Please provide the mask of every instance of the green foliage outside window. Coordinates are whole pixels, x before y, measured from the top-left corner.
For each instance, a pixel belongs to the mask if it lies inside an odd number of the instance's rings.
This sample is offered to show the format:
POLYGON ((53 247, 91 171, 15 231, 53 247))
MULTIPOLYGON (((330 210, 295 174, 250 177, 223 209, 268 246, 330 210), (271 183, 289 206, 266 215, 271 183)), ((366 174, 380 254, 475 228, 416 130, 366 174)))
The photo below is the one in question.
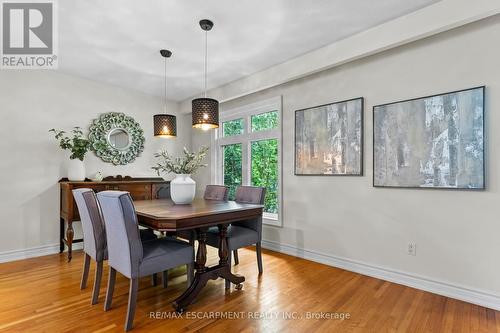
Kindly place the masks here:
POLYGON ((251 118, 251 122, 252 132, 273 129, 278 127, 278 112, 276 111, 270 111, 272 112, 261 113, 263 114, 253 115, 251 118))
MULTIPOLYGON (((251 177, 250 181, 253 186, 261 186, 266 187, 265 212, 278 214, 278 139, 269 139, 252 142, 250 147, 251 161, 251 177)), ((230 188, 229 193, 229 200, 234 200, 236 188, 242 184, 242 144, 231 144, 223 147, 224 167, 224 184, 230 188)), ((278 111, 272 111, 256 115, 251 116, 251 131, 253 132, 273 129, 278 127, 278 111)), ((244 125, 243 118, 229 121, 223 123, 223 137, 244 134, 244 125)))
POLYGON ((229 121, 223 123, 223 135, 224 137, 236 135, 239 135, 243 133, 243 119, 238 119, 229 121))
POLYGON ((229 187, 228 200, 235 200, 235 192, 237 187, 241 185, 242 181, 242 144, 231 144, 223 147, 224 167, 224 184, 229 187))
POLYGON ((278 143, 277 139, 269 139, 267 140, 256 141, 251 143, 251 154, 252 158, 251 169, 251 179, 252 185, 264 187, 267 189, 265 201, 265 212, 277 214, 278 212, 278 143))

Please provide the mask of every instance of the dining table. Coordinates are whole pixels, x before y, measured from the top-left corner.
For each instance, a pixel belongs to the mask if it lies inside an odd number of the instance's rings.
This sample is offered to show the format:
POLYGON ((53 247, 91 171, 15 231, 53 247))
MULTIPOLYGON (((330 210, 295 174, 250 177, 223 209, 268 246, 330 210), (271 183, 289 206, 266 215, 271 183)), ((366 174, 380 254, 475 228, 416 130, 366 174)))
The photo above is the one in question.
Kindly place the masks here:
POLYGON ((230 268, 231 264, 228 260, 227 230, 230 223, 262 219, 264 205, 243 203, 232 201, 225 201, 196 199, 190 204, 178 205, 169 199, 155 199, 134 201, 135 208, 140 225, 157 231, 174 233, 185 230, 194 230, 198 243, 195 261, 195 276, 189 287, 172 304, 175 310, 180 313, 184 312, 189 305, 193 302, 209 280, 215 280, 219 278, 225 279, 236 285, 236 289, 241 289, 245 278, 240 275, 233 274, 230 268), (206 241, 208 228, 217 226, 219 234, 219 243, 218 252, 219 260, 218 264, 210 267, 206 267, 207 253, 206 241))

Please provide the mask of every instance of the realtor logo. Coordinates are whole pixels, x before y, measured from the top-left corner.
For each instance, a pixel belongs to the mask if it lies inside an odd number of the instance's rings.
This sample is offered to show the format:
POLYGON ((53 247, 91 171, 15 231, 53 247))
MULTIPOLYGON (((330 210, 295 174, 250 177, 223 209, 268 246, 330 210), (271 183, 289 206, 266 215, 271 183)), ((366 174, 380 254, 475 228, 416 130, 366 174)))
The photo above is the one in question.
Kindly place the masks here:
POLYGON ((44 69, 57 68, 57 56, 55 52, 57 44, 55 29, 55 5, 53 1, 34 2, 30 3, 15 1, 4 1, 2 4, 2 56, 1 67, 4 69, 44 69))

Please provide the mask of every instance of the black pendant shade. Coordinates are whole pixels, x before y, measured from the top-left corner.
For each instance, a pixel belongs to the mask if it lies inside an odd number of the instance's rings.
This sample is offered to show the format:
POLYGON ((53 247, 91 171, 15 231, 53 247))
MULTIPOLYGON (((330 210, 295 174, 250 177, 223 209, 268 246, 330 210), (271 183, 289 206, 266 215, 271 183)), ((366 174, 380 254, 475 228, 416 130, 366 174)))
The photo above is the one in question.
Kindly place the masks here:
POLYGON ((176 115, 164 114, 156 114, 153 119, 154 123, 154 136, 159 137, 164 137, 168 138, 177 136, 176 119, 176 115))
POLYGON ((207 32, 213 28, 213 22, 207 19, 202 19, 199 23, 202 30, 205 31, 205 62, 204 77, 205 81, 204 98, 197 98, 192 100, 192 127, 204 130, 214 129, 219 127, 219 102, 216 100, 211 98, 207 98, 207 57, 208 51, 207 32))
MULTIPOLYGON (((162 137, 169 138, 177 136, 176 119, 175 115, 164 113, 165 114, 157 114, 153 116, 154 134, 155 137, 162 137)), ((165 112, 167 111, 167 69, 166 60, 171 57, 172 53, 170 50, 163 49, 159 51, 161 55, 165 59, 164 88, 164 92, 165 112)))
POLYGON ((192 100, 192 127, 201 129, 205 130, 219 128, 219 103, 217 100, 209 98, 198 98, 192 100))

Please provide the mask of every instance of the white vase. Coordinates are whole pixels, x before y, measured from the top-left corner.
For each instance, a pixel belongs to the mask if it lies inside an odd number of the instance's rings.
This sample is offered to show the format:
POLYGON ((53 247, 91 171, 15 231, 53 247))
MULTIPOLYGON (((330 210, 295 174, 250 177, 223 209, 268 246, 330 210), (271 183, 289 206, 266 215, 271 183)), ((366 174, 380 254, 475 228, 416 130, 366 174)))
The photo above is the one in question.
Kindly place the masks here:
POLYGON ((189 204, 193 201, 195 194, 196 189, 196 185, 195 181, 191 178, 189 174, 176 174, 176 177, 171 181, 170 185, 171 197, 172 201, 176 204, 189 204))
POLYGON ((78 159, 70 159, 68 163, 68 180, 73 181, 84 181, 86 177, 85 178, 86 174, 84 162, 78 159))

